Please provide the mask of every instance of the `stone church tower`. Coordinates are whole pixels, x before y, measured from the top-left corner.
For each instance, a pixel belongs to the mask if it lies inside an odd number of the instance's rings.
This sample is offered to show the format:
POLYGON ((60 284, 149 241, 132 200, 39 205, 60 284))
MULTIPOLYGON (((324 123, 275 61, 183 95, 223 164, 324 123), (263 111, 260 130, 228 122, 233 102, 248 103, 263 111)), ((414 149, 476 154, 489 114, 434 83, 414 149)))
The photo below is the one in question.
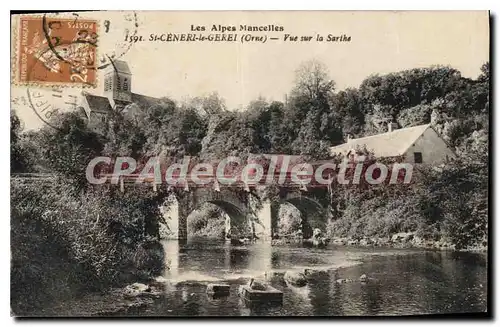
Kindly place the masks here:
POLYGON ((104 84, 103 93, 99 95, 86 92, 82 92, 81 102, 77 107, 78 111, 91 122, 102 123, 106 122, 112 114, 117 112, 124 113, 132 108, 136 110, 146 110, 152 106, 161 104, 162 100, 160 99, 132 92, 132 74, 127 63, 120 60, 113 60, 106 68, 104 72, 104 79, 98 82, 104 84))
POLYGON ((126 106, 132 102, 132 94, 131 89, 132 75, 127 63, 125 61, 113 60, 107 68, 104 79, 104 96, 107 97, 112 108, 117 111, 121 111, 126 106))

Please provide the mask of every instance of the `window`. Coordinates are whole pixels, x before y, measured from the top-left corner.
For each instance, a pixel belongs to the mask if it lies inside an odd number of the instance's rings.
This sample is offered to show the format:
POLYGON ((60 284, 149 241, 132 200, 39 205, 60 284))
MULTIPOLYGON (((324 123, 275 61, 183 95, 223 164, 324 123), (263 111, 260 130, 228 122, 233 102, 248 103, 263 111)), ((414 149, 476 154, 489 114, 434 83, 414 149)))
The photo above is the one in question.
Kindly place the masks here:
POLYGON ((414 163, 422 163, 423 161, 422 157, 422 153, 420 152, 414 152, 414 163))
POLYGON ((124 78, 124 81, 123 90, 127 91, 128 89, 128 79, 126 78, 124 78))
POLYGON ((117 80, 117 88, 116 88, 117 90, 121 90, 121 79, 118 75, 117 80))
POLYGON ((107 91, 111 90, 111 78, 109 77, 108 76, 105 80, 105 91, 107 91))

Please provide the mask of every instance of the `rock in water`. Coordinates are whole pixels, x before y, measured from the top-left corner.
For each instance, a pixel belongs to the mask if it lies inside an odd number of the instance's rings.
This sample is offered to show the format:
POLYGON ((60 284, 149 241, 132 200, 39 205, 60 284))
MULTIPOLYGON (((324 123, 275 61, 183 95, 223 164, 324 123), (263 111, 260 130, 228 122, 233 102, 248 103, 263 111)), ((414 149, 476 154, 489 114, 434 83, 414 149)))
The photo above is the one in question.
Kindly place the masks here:
POLYGON ((248 238, 238 238, 240 239, 231 238, 230 241, 231 245, 238 246, 247 245, 251 243, 251 240, 248 238))
POLYGON ((322 232, 319 228, 315 228, 313 232, 313 238, 317 238, 316 239, 320 237, 321 237, 322 233, 322 232))
POLYGON ((256 280, 252 278, 249 282, 248 285, 252 290, 258 290, 263 291, 267 289, 267 287, 265 283, 261 281, 257 280, 256 280))
POLYGON ((157 276, 155 279, 156 282, 161 283, 166 283, 169 281, 162 276, 157 276))
POLYGON ((307 285, 307 281, 306 276, 303 272, 295 272, 287 271, 284 276, 285 281, 290 284, 297 287, 303 287, 303 286, 307 285))
POLYGON ((235 239, 231 238, 230 241, 231 245, 235 246, 239 246, 244 244, 238 239, 235 239))
POLYGON ((240 296, 244 295, 244 293, 245 285, 240 285, 238 289, 238 295, 240 296))
POLYGON ((151 292, 151 287, 148 285, 147 285, 140 283, 135 283, 125 287, 124 292, 126 295, 131 296, 138 296, 146 292, 151 292))
POLYGON ((230 285, 224 284, 208 284, 207 287, 207 293, 212 293, 218 295, 229 295, 230 291, 230 285))
POLYGON ((284 284, 285 283, 284 278, 284 272, 269 271, 265 273, 263 277, 266 281, 267 282, 276 282, 282 284, 284 284))
MULTIPOLYGON (((284 293, 269 285, 268 284, 265 290, 257 290, 253 289, 248 285, 241 285, 239 291, 240 296, 244 299, 246 303, 250 302, 251 303, 256 303, 263 304, 261 303, 272 304, 281 304, 283 300, 283 294, 284 293)), ((251 281, 253 285, 255 281, 251 281)))

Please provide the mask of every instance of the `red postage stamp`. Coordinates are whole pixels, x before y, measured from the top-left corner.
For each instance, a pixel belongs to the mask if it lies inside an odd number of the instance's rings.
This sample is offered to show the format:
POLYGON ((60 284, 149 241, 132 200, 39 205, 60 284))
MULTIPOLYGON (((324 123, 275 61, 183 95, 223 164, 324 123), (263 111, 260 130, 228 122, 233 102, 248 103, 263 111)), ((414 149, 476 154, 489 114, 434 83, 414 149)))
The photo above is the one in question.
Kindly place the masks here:
POLYGON ((98 24, 96 20, 46 17, 21 16, 19 24, 18 41, 15 76, 18 83, 25 84, 33 83, 43 85, 95 86, 97 73, 96 55, 98 35, 98 24))

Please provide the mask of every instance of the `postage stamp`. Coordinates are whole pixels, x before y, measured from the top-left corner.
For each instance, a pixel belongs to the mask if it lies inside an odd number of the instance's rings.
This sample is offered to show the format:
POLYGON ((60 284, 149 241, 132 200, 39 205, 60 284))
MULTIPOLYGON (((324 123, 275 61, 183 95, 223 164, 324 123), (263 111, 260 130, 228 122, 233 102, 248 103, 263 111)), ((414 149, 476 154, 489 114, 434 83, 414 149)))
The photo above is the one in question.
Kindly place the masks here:
POLYGON ((49 17, 21 16, 19 21, 15 68, 15 83, 24 84, 35 84, 41 86, 62 86, 95 87, 97 80, 97 59, 98 24, 97 20, 64 18, 60 17, 49 17))

